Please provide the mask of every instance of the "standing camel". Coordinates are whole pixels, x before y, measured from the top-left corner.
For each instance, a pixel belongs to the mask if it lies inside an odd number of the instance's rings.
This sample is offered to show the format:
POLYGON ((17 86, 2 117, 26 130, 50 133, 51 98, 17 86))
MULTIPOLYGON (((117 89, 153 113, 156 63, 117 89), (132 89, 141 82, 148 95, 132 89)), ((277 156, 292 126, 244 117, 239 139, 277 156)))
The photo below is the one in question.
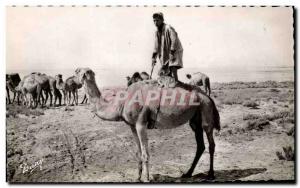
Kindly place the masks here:
MULTIPOLYGON (((87 70, 90 68, 77 68, 75 71, 75 75, 78 79, 78 75, 81 69, 82 71, 83 69, 87 70)), ((86 93, 84 93, 84 97, 81 103, 81 104, 85 104, 83 103, 87 104, 88 102, 88 98, 86 93)), ((84 83, 83 85, 84 89, 84 91, 86 91, 86 87, 84 83)), ((77 79, 77 80, 79 83, 81 82, 77 79)))
POLYGON ((49 79, 47 75, 45 74, 37 73, 35 72, 31 74, 37 83, 39 83, 39 86, 41 87, 37 87, 37 102, 41 104, 41 106, 46 105, 49 95, 50 97, 50 106, 52 106, 52 96, 53 98, 51 91, 49 79), (42 92, 44 91, 46 98, 45 97, 45 101, 42 92), (42 99, 42 102, 40 102, 40 99, 42 99))
POLYGON ((210 97, 211 91, 210 85, 210 81, 209 77, 205 74, 200 72, 197 72, 192 74, 186 74, 186 77, 191 80, 190 81, 189 84, 196 86, 203 86, 206 94, 208 94, 210 97))
POLYGON ((38 104, 37 96, 37 92, 40 91, 41 91, 41 86, 39 82, 37 82, 37 81, 32 74, 25 76, 23 79, 16 88, 16 90, 21 92, 24 99, 25 105, 27 106, 36 108, 38 104))
POLYGON ((50 88, 54 95, 54 99, 53 106, 55 106, 56 104, 57 99, 59 100, 59 104, 58 105, 61 106, 61 102, 62 96, 58 88, 57 87, 56 83, 56 79, 50 76, 47 76, 49 82, 50 88))
POLYGON ((156 81, 146 81, 134 83, 126 90, 128 95, 132 97, 131 99, 117 102, 113 101, 108 101, 103 98, 96 84, 94 72, 90 69, 80 69, 77 75, 82 83, 86 85, 86 92, 89 96, 90 102, 95 104, 95 115, 104 120, 113 121, 123 121, 130 126, 132 132, 138 147, 138 154, 139 158, 138 167, 138 180, 143 180, 143 172, 145 177, 144 182, 150 182, 149 171, 149 157, 147 135, 147 127, 152 124, 159 129, 174 128, 182 125, 189 121, 191 127, 195 134, 197 145, 197 150, 194 159, 190 168, 182 177, 191 177, 194 170, 205 148, 203 136, 203 131, 205 131, 209 142, 210 164, 210 169, 208 174, 208 178, 213 179, 214 177, 213 160, 214 156, 215 146, 213 135, 213 128, 220 130, 220 120, 218 111, 212 99, 193 86, 184 84, 178 85, 174 88, 167 88, 163 89, 158 86, 156 81), (171 93, 175 91, 182 93, 189 93, 194 92, 195 95, 189 95, 185 98, 198 105, 192 105, 172 106, 170 101, 168 106, 160 102, 165 100, 160 93, 171 93), (156 100, 149 104, 134 100, 136 96, 146 96, 154 91, 159 91, 160 95, 156 100))
POLYGON ((11 74, 6 74, 6 86, 7 96, 7 100, 8 104, 14 103, 15 99, 16 95, 17 97, 17 102, 19 105, 19 97, 20 93, 15 90, 17 89, 15 89, 21 81, 20 77, 18 73, 15 73, 11 74), (13 100, 12 103, 10 99, 10 95, 9 91, 13 92, 14 96, 13 94, 13 100))
POLYGON ((64 102, 66 105, 66 100, 68 105, 70 105, 71 101, 71 93, 73 96, 72 106, 75 101, 76 106, 77 104, 78 106, 78 88, 79 90, 82 86, 83 85, 79 82, 77 77, 76 76, 72 76, 68 78, 67 78, 65 82, 63 82, 62 76, 63 75, 59 74, 55 76, 56 81, 56 85, 58 89, 62 90, 62 91, 64 95, 64 102))
POLYGON ((129 76, 126 77, 127 81, 127 85, 128 87, 132 84, 139 81, 148 80, 150 79, 150 75, 149 77, 148 73, 144 72, 138 73, 140 72, 135 72, 131 77, 129 76))

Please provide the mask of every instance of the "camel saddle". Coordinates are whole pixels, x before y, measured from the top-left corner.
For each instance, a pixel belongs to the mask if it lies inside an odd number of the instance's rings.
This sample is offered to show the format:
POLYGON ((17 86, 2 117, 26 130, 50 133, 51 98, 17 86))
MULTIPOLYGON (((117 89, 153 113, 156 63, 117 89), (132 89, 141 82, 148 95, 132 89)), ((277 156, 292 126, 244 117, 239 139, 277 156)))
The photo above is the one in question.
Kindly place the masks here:
POLYGON ((158 73, 159 76, 157 80, 160 87, 170 88, 174 88, 176 86, 176 82, 174 78, 171 76, 171 72, 169 66, 169 61, 168 61, 164 63, 160 69, 158 73))
POLYGON ((159 86, 161 87, 168 88, 174 88, 176 86, 176 82, 174 78, 170 76, 161 76, 159 77, 158 77, 157 81, 159 86))

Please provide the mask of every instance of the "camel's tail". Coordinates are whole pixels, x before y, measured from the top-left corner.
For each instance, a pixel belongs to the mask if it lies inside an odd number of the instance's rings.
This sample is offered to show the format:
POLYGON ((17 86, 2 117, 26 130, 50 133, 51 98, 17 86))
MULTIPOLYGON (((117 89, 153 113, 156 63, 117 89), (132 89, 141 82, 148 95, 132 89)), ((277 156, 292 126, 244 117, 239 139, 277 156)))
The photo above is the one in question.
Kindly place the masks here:
POLYGON ((209 97, 212 103, 213 109, 214 127, 216 130, 220 131, 221 127, 220 126, 220 118, 219 113, 214 102, 212 98, 209 97))

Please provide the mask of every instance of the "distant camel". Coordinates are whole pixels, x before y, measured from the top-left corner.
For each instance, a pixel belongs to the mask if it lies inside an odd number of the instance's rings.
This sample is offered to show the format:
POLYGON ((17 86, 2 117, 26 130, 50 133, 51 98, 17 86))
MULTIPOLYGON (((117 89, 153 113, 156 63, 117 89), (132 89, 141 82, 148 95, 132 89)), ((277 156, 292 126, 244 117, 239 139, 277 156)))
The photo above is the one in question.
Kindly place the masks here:
POLYGON ((42 99, 41 106, 46 105, 49 95, 50 97, 50 106, 52 106, 52 100, 53 96, 51 92, 49 77, 45 74, 38 73, 34 72, 35 73, 31 73, 31 74, 34 78, 39 84, 40 87, 37 88, 37 102, 40 103, 40 99, 42 99), (45 101, 42 93, 43 90, 46 96, 45 101))
POLYGON ((19 97, 20 93, 15 90, 15 89, 21 81, 21 79, 18 73, 14 73, 12 74, 6 74, 6 86, 7 96, 7 100, 8 104, 14 103, 15 99, 16 95, 17 97, 17 102, 19 105, 19 97), (13 94, 13 100, 12 103, 10 99, 10 95, 9 91, 13 92, 14 96, 13 94))
MULTIPOLYGON (((81 103, 82 104, 86 103, 87 104, 89 99, 88 98, 86 93, 84 93, 84 98, 83 99, 81 103)), ((78 77, 78 75, 79 71, 85 69, 89 69, 87 68, 77 68, 75 71, 75 76, 78 77)), ((84 91, 85 92, 86 91, 85 87, 86 87, 83 83, 84 91)))
POLYGON ((134 83, 139 81, 148 80, 150 79, 150 77, 148 73, 144 72, 138 73, 140 72, 135 72, 131 77, 129 76, 125 77, 127 78, 127 86, 129 86, 134 83))
POLYGON ((67 78, 65 82, 63 82, 62 76, 63 75, 59 74, 55 76, 56 81, 56 85, 59 90, 63 90, 62 91, 64 95, 64 104, 66 104, 66 101, 69 106, 71 102, 71 93, 73 96, 72 106, 75 101, 76 106, 77 104, 78 106, 78 89, 82 87, 82 86, 81 82, 80 84, 76 76, 72 76, 68 78, 67 78))
POLYGON ((55 107, 57 99, 59 100, 59 104, 57 105, 61 106, 61 103, 62 95, 57 87, 56 83, 56 79, 54 77, 48 76, 47 75, 49 82, 50 88, 54 95, 54 102, 53 104, 55 107))
POLYGON ((140 74, 143 80, 149 80, 150 79, 150 75, 149 74, 145 72, 141 72, 140 74))
POLYGON ((210 97, 211 91, 210 84, 210 80, 208 76, 200 72, 196 72, 198 73, 193 73, 192 75, 190 74, 186 74, 186 77, 192 80, 188 83, 195 86, 202 86, 203 84, 205 91, 205 93, 209 95, 210 97))
MULTIPOLYGON (((218 111, 212 99, 206 95, 197 87, 181 83, 174 88, 164 88, 165 93, 177 92, 181 95, 185 96, 186 101, 192 102, 185 105, 178 106, 164 105, 160 105, 162 98, 162 94, 151 103, 145 104, 138 100, 132 100, 128 99, 121 101, 107 101, 101 94, 95 81, 95 73, 90 69, 83 69, 78 71, 77 75, 81 83, 86 84, 86 92, 89 96, 91 103, 95 104, 95 110, 92 112, 101 119, 109 121, 124 121, 130 127, 138 147, 138 155, 139 159, 138 166, 138 180, 142 180, 142 174, 145 173, 145 182, 149 182, 149 154, 148 147, 147 128, 149 124, 154 125, 159 129, 174 128, 183 125, 189 121, 192 129, 195 133, 197 148, 196 154, 190 169, 182 177, 191 177, 194 170, 205 148, 203 136, 203 131, 205 131, 209 142, 210 164, 210 169, 208 175, 208 179, 214 179, 214 174, 213 163, 214 157, 215 145, 213 135, 213 128, 220 130, 220 119, 218 111), (185 93, 194 93, 193 98, 185 93)), ((141 97, 146 96, 150 93, 156 92, 161 93, 162 89, 157 83, 158 82, 154 80, 147 82, 138 82, 133 84, 127 88, 127 96, 131 96, 135 99, 138 93, 141 97)))
POLYGON ((41 93, 41 87, 40 83, 36 80, 33 74, 31 74, 26 76, 25 76, 16 88, 16 90, 22 92, 22 97, 23 95, 25 105, 27 106, 36 108, 38 104, 37 95, 37 93, 38 89, 41 93))

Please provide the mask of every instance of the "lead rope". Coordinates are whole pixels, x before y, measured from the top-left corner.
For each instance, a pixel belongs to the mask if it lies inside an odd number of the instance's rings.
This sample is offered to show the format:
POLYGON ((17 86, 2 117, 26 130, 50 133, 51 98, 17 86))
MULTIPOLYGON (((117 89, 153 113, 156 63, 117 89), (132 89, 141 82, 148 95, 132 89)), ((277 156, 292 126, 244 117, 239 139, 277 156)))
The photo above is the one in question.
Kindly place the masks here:
POLYGON ((162 94, 162 89, 161 87, 160 92, 159 102, 158 106, 155 118, 153 127, 150 128, 155 128, 156 126, 157 118, 160 110, 161 104, 160 106, 162 94))

